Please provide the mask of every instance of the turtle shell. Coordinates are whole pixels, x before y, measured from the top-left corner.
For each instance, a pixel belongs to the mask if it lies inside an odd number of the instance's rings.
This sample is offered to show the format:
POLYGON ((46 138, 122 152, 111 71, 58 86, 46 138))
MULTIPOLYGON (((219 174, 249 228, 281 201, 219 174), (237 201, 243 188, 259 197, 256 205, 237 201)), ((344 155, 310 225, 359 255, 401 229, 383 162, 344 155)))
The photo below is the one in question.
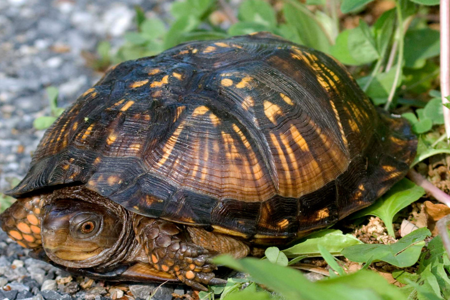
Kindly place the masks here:
POLYGON ((81 185, 106 197, 136 213, 187 224, 208 226, 217 231, 244 237, 260 243, 270 240, 289 241, 312 230, 328 226, 351 213, 369 205, 405 175, 415 154, 417 141, 406 121, 378 111, 339 62, 321 52, 294 44, 266 32, 223 40, 192 42, 180 45, 155 56, 122 63, 113 68, 92 88, 86 91, 55 123, 46 133, 34 155, 28 175, 9 194, 17 197, 46 188, 56 189, 69 185, 81 185))

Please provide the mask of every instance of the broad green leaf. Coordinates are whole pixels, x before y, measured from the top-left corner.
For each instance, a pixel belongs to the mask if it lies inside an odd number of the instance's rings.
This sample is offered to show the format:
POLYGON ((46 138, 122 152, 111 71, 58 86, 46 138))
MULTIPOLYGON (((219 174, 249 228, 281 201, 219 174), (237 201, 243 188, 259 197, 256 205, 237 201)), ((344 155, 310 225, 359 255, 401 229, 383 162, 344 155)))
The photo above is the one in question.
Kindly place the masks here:
POLYGON ((413 131, 417 134, 422 134, 427 132, 431 130, 433 125, 433 121, 431 119, 427 118, 421 118, 418 122, 414 123, 412 127, 413 131))
POLYGON ((409 113, 404 113, 403 112, 402 117, 408 120, 411 124, 412 125, 418 122, 418 120, 415 114, 411 112, 407 112, 409 113))
POLYGON ((403 68, 403 76, 404 74, 402 85, 407 92, 413 94, 423 94, 428 93, 432 87, 434 87, 436 80, 439 75, 440 69, 438 63, 432 60, 428 59, 426 60, 421 60, 425 62, 424 67, 418 68, 403 68))
POLYGON ((373 37, 367 24, 361 19, 358 27, 350 30, 348 38, 348 50, 353 58, 360 64, 364 64, 369 63, 377 59, 379 56, 378 52, 376 48, 375 41, 373 37))
POLYGON ((149 41, 148 40, 142 33, 136 32, 126 32, 124 36, 125 40, 134 45, 142 45, 149 41))
POLYGON ((214 1, 212 0, 188 0, 184 1, 178 1, 173 3, 170 10, 172 15, 177 19, 189 17, 193 17, 198 19, 202 17, 206 11, 207 11, 214 1))
POLYGON ((419 60, 424 60, 433 57, 438 56, 440 52, 440 34, 438 31, 427 28, 422 28, 424 29, 409 30, 406 32, 405 37, 404 53, 405 67, 414 68, 419 60))
POLYGON ((176 45, 180 43, 182 35, 187 32, 193 31, 201 23, 194 15, 190 15, 181 17, 176 21, 172 25, 165 37, 164 42, 164 49, 167 49, 176 45))
POLYGON ((411 167, 415 166, 418 163, 432 156, 440 154, 450 154, 450 149, 444 149, 446 148, 441 149, 427 148, 426 150, 422 151, 416 156, 411 165, 411 167))
POLYGON ((342 253, 345 257, 352 261, 362 263, 367 262, 384 261, 395 266, 403 268, 411 266, 417 262, 421 253, 422 249, 425 245, 424 239, 432 233, 426 228, 421 228, 412 232, 401 239, 396 243, 388 245, 378 244, 373 244, 355 245, 344 249, 342 253))
POLYGON ((381 55, 385 53, 391 39, 394 27, 396 14, 394 8, 383 13, 378 19, 375 23, 373 27, 375 42, 378 53, 381 55))
POLYGON ((325 5, 327 0, 306 0, 306 4, 309 5, 325 5))
POLYGON ((265 1, 261 0, 246 0, 240 5, 239 10, 238 17, 240 21, 258 23, 268 27, 272 27, 276 26, 276 19, 275 12, 270 4, 265 1))
POLYGON ((422 255, 418 271, 419 273, 423 271, 426 267, 433 264, 436 262, 444 263, 444 256, 448 257, 447 256, 447 254, 443 244, 441 236, 437 235, 439 236, 434 237, 429 243, 427 247, 422 255))
POLYGON ((288 264, 288 260, 287 256, 276 247, 268 247, 265 251, 265 255, 270 262, 283 266, 287 266, 288 264))
POLYGON ((97 52, 102 60, 108 60, 110 55, 111 45, 110 43, 106 41, 103 41, 99 43, 97 47, 97 52))
MULTIPOLYGON (((334 257, 324 246, 319 244, 318 247, 322 257, 323 257, 329 266, 341 276, 345 274, 344 270, 343 269, 336 261, 334 257)), ((333 273, 330 269, 330 276, 335 273, 333 273)))
POLYGON ((441 0, 411 0, 411 1, 419 4, 432 6, 433 5, 439 5, 440 1, 441 0))
POLYGON ((262 291, 248 291, 248 288, 241 291, 240 291, 230 294, 223 299, 226 300, 241 300, 245 299, 264 300, 269 300, 273 299, 269 293, 262 291))
POLYGON ((431 90, 430 92, 429 90, 429 95, 434 98, 441 98, 442 96, 441 92, 437 90, 431 90))
MULTIPOLYGON (((386 103, 391 88, 395 78, 396 66, 394 66, 386 73, 380 73, 375 76, 366 92, 367 95, 371 98, 375 105, 383 104, 386 103)), ((367 76, 358 79, 357 81, 360 86, 363 87, 365 86, 370 77, 371 76, 367 76)), ((400 79, 397 84, 400 85, 401 81, 400 79)))
POLYGON ((434 98, 428 102, 424 109, 424 116, 432 120, 433 124, 437 125, 441 125, 444 124, 443 107, 442 100, 438 98, 434 98))
POLYGON ((35 119, 33 123, 34 128, 38 130, 43 130, 48 128, 54 123, 57 118, 52 116, 43 116, 35 119))
POLYGON ((183 33, 182 36, 183 41, 200 40, 205 40, 218 39, 227 38, 228 36, 226 33, 214 31, 195 31, 191 32, 183 33))
POLYGON ((287 1, 283 8, 284 15, 286 22, 294 28, 302 44, 316 49, 326 53, 330 53, 331 47, 331 43, 322 24, 318 20, 311 11, 308 10, 302 3, 294 1, 287 1))
POLYGON ((166 30, 165 25, 162 21, 157 18, 150 18, 152 19, 147 19, 142 23, 141 27, 142 35, 146 37, 148 39, 154 39, 162 37, 165 34, 166 30))
POLYGON ((385 224, 389 234, 395 236, 392 223, 395 216, 399 211, 419 199, 425 192, 423 188, 416 185, 408 179, 403 179, 396 184, 384 195, 372 205, 365 209, 354 214, 353 217, 354 218, 370 215, 378 216, 385 224))
POLYGON ((337 37, 334 44, 331 49, 331 54, 338 60, 342 63, 348 65, 359 65, 359 61, 358 61, 351 55, 349 50, 348 49, 348 40, 351 30, 343 30, 337 37))
POLYGON ((12 197, 5 195, 1 193, 0 194, 0 213, 1 213, 9 207, 16 201, 16 199, 12 197))
POLYGON ((50 107, 52 111, 53 112, 57 107, 57 101, 59 93, 58 89, 56 87, 50 86, 46 88, 46 92, 49 100, 50 107))
POLYGON ((367 4, 373 1, 374 0, 343 0, 341 5, 341 9, 342 13, 346 14, 360 9, 367 4))
POLYGON ((430 264, 427 268, 420 273, 419 286, 420 286, 418 289, 416 285, 416 289, 419 291, 418 299, 419 299, 434 300, 432 299, 441 300, 445 300, 441 296, 440 290, 439 283, 436 277, 431 270, 431 266, 430 264), (422 298, 420 294, 422 294, 422 298))
POLYGON ((278 34, 279 35, 295 43, 300 44, 302 43, 297 33, 295 28, 291 25, 287 24, 280 24, 277 29, 276 31, 278 34))
POLYGON ((379 300, 386 300, 390 299, 394 300, 406 299, 398 288, 391 285, 383 278, 379 275, 370 271, 364 270, 348 275, 340 276, 336 278, 332 279, 315 282, 308 281, 301 273, 296 270, 271 263, 265 260, 258 260, 254 258, 247 258, 237 261, 227 254, 214 258, 215 263, 228 266, 247 273, 257 282, 282 295, 288 300, 294 300, 298 299, 307 300, 317 300, 330 299, 330 294, 334 300, 348 300, 352 299, 379 300))
POLYGON ((302 255, 313 256, 320 256, 319 244, 326 249, 333 255, 339 255, 344 248, 354 245, 361 244, 363 243, 350 234, 344 234, 339 230, 327 229, 315 233, 307 237, 304 241, 282 251, 289 257, 294 257, 302 255))
POLYGON ((140 31, 140 27, 141 25, 145 20, 146 19, 144 10, 139 6, 137 5, 134 6, 135 10, 135 15, 136 13, 135 19, 137 27, 140 31))
POLYGON ((228 34, 232 36, 241 35, 251 34, 252 33, 262 31, 269 31, 269 29, 265 26, 261 24, 252 22, 240 22, 233 24, 228 30, 228 34))

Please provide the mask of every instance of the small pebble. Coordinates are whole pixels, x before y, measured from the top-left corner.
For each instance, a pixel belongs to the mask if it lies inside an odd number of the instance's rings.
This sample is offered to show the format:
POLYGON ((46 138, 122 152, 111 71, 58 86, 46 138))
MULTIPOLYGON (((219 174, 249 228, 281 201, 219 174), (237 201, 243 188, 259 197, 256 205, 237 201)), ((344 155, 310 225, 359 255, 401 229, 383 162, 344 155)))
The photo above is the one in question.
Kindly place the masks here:
POLYGON ((41 291, 48 290, 56 290, 56 281, 54 280, 45 280, 42 285, 41 290, 41 291))
POLYGON ((155 287, 153 287, 146 285, 130 285, 129 288, 132 293, 135 297, 137 297, 145 299, 151 294, 154 288, 155 287))
POLYGON ((58 292, 51 290, 44 290, 43 292, 42 290, 40 294, 47 300, 56 300, 61 299, 61 294, 58 293, 58 292))
POLYGON ((11 290, 22 291, 29 291, 30 289, 29 287, 21 283, 15 282, 11 282, 6 285, 7 288, 8 286, 11 290))

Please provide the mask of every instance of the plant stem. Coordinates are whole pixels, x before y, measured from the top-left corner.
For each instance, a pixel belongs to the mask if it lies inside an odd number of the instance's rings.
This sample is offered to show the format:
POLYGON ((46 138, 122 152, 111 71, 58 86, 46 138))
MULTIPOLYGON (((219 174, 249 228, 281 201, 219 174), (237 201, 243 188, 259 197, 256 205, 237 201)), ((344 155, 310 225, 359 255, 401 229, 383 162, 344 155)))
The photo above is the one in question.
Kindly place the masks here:
POLYGON ((383 53, 378 60, 369 78, 369 79, 363 88, 363 91, 366 92, 369 87, 371 83, 378 73, 379 70, 382 64, 384 58, 384 54, 386 53, 383 53))
POLYGON ((219 0, 219 3, 223 10, 225 14, 229 20, 231 24, 234 24, 238 22, 238 20, 234 14, 233 11, 230 6, 226 1, 227 0, 219 0))
POLYGON ((444 135, 443 133, 443 135, 439 137, 440 138, 436 140, 430 147, 430 148, 434 148, 437 144, 447 138, 445 133, 444 135))
POLYGON ((388 110, 392 102, 397 86, 401 73, 403 63, 404 45, 404 41, 403 18, 400 3, 398 0, 396 9, 398 21, 398 37, 397 35, 399 48, 398 52, 397 67, 393 84, 386 104, 385 105, 384 110, 388 110))
POLYGON ((399 41, 395 40, 392 47, 389 57, 388 62, 386 66, 385 70, 386 74, 391 68, 394 62, 394 61, 398 46, 398 42, 399 41))
POLYGON ((441 202, 450 207, 450 195, 447 195, 446 193, 439 189, 430 182, 420 174, 415 171, 416 170, 410 169, 407 175, 412 181, 423 188, 428 193, 432 196, 437 200, 441 202))
MULTIPOLYGON (((446 215, 446 216, 442 218, 438 221, 436 225, 441 236, 442 241, 447 253, 450 259, 450 239, 447 228, 447 224, 449 223, 450 219, 450 215, 446 215)), ((447 1, 449 0, 445 0, 443 1, 447 1)))
MULTIPOLYGON (((450 102, 447 98, 450 94, 450 30, 450 0, 440 0, 440 37, 441 41, 440 48, 440 75, 441 85, 442 103, 445 104, 450 102)), ((445 106, 444 105, 443 110, 447 138, 450 138, 450 109, 445 106)))

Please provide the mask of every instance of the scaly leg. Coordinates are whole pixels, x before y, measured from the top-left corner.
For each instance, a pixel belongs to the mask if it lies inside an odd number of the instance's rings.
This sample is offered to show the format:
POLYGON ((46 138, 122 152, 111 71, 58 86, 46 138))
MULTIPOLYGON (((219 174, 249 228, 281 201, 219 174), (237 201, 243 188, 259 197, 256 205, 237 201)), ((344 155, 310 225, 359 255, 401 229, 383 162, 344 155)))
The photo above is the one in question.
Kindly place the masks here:
POLYGON ((213 272, 217 267, 210 262, 211 258, 220 253, 229 253, 235 256, 246 256, 249 252, 248 246, 243 243, 231 237, 209 232, 201 228, 195 227, 188 227, 187 231, 184 226, 160 219, 155 219, 136 215, 134 221, 134 228, 136 236, 139 242, 143 247, 149 259, 150 264, 157 270, 166 272, 175 276, 181 281, 188 285, 200 290, 207 290, 203 284, 217 284, 224 283, 226 281, 216 278, 213 272))

